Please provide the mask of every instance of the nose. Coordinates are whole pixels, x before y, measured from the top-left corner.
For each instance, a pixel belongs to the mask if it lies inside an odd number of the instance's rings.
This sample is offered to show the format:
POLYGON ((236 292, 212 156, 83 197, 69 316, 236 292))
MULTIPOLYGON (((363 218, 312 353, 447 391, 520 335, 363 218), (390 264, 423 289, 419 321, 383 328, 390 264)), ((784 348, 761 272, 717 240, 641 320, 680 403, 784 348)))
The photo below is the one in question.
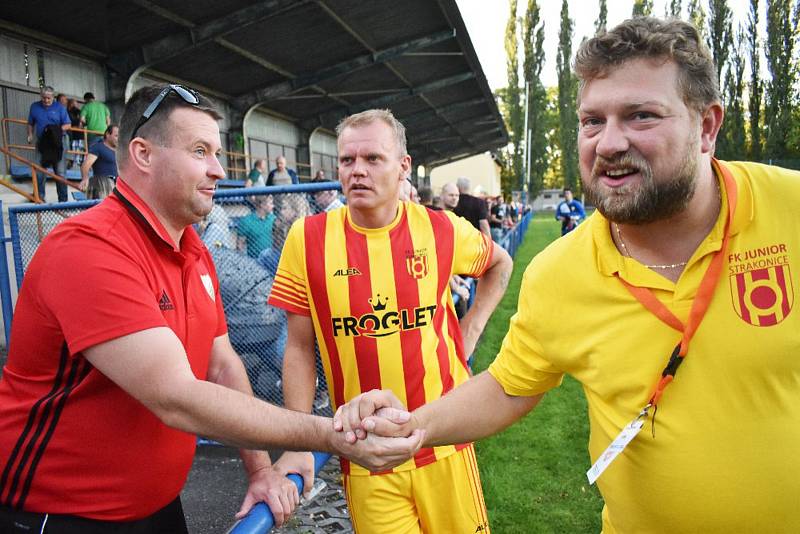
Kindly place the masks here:
POLYGON ((595 151, 599 155, 609 158, 621 152, 625 152, 629 149, 630 145, 627 135, 622 124, 618 121, 610 118, 603 127, 602 131, 600 132, 595 151))
POLYGON ((208 176, 216 180, 225 179, 225 172, 220 161, 219 156, 211 155, 211 161, 207 173, 208 176))

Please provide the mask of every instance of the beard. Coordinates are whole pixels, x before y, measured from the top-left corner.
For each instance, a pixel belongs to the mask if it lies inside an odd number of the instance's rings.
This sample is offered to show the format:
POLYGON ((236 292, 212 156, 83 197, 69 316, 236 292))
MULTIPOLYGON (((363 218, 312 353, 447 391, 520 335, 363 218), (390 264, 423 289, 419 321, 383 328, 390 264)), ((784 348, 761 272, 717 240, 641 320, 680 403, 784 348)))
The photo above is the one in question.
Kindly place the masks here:
POLYGON ((672 171, 672 176, 655 176, 652 168, 647 160, 636 151, 632 150, 607 158, 598 155, 595 161, 588 181, 585 185, 585 193, 589 203, 593 204, 604 217, 613 222, 620 224, 644 224, 666 219, 686 209, 695 192, 698 164, 695 148, 698 142, 690 142, 687 146, 682 159, 672 171), (639 183, 633 183, 612 189, 603 184, 600 179, 607 169, 629 168, 639 172, 642 178, 639 183))

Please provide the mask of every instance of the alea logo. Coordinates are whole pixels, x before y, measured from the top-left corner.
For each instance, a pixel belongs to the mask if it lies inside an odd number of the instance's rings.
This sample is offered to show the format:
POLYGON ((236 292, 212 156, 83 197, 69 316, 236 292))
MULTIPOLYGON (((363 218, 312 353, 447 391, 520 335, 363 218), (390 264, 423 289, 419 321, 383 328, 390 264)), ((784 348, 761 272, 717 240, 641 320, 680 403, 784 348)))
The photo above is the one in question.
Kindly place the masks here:
POLYGON ((334 336, 358 337, 365 336, 374 338, 383 337, 402 331, 417 329, 429 325, 432 321, 437 305, 426 306, 404 309, 397 311, 387 309, 389 298, 382 298, 379 293, 375 298, 369 298, 368 302, 374 311, 362 315, 358 317, 354 316, 335 317, 331 318, 334 336))

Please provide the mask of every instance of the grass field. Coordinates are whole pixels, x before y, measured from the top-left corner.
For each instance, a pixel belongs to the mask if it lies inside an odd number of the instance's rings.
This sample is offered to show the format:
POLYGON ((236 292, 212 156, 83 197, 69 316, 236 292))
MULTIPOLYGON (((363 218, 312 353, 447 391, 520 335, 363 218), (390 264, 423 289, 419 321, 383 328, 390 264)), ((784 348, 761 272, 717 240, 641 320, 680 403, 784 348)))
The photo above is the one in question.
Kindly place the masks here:
MULTIPOLYGON (((533 412, 502 433, 479 442, 477 448, 483 486, 492 530, 500 534, 569 533, 600 533, 600 514, 603 502, 595 486, 588 486, 585 473, 590 464, 587 450, 588 426, 585 400, 579 384, 567 376, 562 386, 548 393, 533 412)), ((495 357, 516 308, 522 274, 530 259, 560 235, 560 226, 556 220, 543 215, 534 218, 515 257, 513 274, 506 295, 489 322, 475 356, 475 373, 483 371, 495 357)))

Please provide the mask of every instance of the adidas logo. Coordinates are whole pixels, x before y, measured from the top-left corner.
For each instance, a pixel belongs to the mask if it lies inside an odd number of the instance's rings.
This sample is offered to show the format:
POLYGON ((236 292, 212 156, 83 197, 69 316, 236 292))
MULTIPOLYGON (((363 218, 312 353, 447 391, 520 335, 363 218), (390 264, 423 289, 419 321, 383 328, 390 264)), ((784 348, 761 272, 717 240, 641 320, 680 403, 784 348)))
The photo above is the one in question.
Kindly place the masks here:
POLYGON ((162 294, 159 300, 159 307, 161 311, 174 310, 174 306, 166 293, 166 291, 162 289, 162 294))

